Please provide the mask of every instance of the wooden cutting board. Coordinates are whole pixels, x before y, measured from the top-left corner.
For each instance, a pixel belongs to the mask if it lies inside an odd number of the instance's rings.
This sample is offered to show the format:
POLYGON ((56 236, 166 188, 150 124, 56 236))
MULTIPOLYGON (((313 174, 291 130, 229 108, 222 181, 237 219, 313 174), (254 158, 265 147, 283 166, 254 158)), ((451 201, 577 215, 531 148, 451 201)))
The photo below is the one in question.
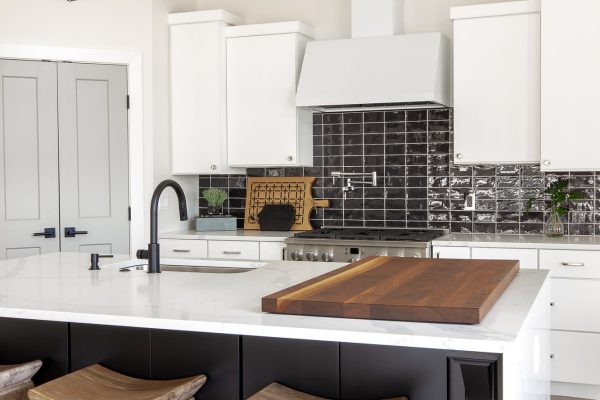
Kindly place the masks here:
POLYGON ((464 260, 381 257, 370 257, 262 298, 262 310, 270 313, 387 320, 466 324, 476 324, 480 323, 519 271, 519 261, 497 260, 464 260))
POLYGON ((311 211, 316 207, 329 207, 329 200, 315 200, 312 195, 312 187, 318 178, 315 177, 249 177, 247 181, 247 190, 244 229, 255 230, 260 229, 257 216, 265 205, 270 204, 290 204, 294 206, 296 214, 294 223, 291 229, 293 231, 298 231, 311 230, 310 215, 311 211))

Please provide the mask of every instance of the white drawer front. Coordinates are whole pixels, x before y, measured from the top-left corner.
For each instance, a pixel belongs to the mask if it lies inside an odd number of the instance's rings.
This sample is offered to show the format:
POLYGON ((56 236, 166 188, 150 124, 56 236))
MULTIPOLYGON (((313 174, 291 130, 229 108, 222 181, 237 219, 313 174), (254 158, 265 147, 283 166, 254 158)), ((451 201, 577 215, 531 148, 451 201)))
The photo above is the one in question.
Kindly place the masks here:
POLYGON ((557 331, 551 331, 551 352, 554 356, 551 363, 551 376, 553 381, 583 384, 600 385, 600 334, 557 331))
POLYGON ((472 259, 493 259, 516 260, 520 260, 520 267, 524 269, 537 269, 538 262, 537 249, 518 249, 496 248, 472 248, 472 259))
POLYGON ((552 329, 594 332, 600 332, 600 280, 553 279, 552 280, 551 298, 553 305, 551 308, 551 325, 552 329))
POLYGON ((208 250, 209 258, 214 259, 236 259, 255 260, 259 260, 259 242, 239 241, 209 241, 208 246, 208 250))
POLYGON ((280 242, 260 242, 260 260, 263 261, 273 261, 271 260, 279 261, 283 260, 283 249, 285 248, 285 244, 280 242))
POLYGON ((552 277, 596 278, 600 278, 600 252, 596 251, 555 250, 540 250, 540 269, 550 269, 552 277))
POLYGON ((159 241, 160 245, 160 252, 161 258, 189 258, 204 259, 208 257, 207 244, 207 240, 188 240, 166 239, 162 239, 159 241))
POLYGON ((433 257, 436 258, 459 259, 471 259, 471 249, 468 247, 453 247, 433 246, 433 257))

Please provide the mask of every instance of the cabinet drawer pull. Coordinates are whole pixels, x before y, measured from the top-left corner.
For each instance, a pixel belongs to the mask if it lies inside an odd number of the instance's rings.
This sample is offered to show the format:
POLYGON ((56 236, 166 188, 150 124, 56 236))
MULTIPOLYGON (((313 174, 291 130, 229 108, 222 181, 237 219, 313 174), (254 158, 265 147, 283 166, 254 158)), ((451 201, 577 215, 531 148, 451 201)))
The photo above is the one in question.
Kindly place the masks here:
POLYGON ((189 253, 192 252, 188 249, 173 249, 173 252, 176 253, 189 253))
POLYGON ((562 266, 571 267, 583 267, 586 265, 583 263, 576 263, 562 262, 561 264, 562 266))
POLYGON ((228 251, 227 250, 223 251, 223 254, 226 255, 240 255, 243 253, 240 251, 228 251))

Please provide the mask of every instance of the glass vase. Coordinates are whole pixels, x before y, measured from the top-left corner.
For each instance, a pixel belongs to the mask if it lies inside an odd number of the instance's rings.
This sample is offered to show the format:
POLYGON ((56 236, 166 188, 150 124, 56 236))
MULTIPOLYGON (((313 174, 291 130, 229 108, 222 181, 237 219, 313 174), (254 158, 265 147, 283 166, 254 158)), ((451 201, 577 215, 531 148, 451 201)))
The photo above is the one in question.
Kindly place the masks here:
POLYGON ((212 216, 222 215, 223 213, 223 211, 222 206, 218 205, 219 206, 213 205, 209 205, 207 209, 207 215, 212 216))
POLYGON ((554 212, 548 212, 545 217, 544 228, 544 234, 549 237, 562 237, 565 233, 565 228, 563 218, 558 213, 554 212))

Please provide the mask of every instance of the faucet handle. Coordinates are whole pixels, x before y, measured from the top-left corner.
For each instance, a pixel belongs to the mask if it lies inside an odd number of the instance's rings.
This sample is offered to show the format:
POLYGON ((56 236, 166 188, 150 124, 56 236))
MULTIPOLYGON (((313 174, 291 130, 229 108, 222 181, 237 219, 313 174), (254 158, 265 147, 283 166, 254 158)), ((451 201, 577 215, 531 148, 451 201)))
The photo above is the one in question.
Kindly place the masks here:
POLYGON ((101 255, 97 253, 92 253, 90 257, 90 265, 91 263, 89 270, 100 270, 99 265, 99 259, 102 258, 112 258, 115 256, 113 255, 101 255))
POLYGON ((149 251, 146 249, 138 249, 136 253, 136 257, 139 259, 148 259, 149 257, 149 251))

